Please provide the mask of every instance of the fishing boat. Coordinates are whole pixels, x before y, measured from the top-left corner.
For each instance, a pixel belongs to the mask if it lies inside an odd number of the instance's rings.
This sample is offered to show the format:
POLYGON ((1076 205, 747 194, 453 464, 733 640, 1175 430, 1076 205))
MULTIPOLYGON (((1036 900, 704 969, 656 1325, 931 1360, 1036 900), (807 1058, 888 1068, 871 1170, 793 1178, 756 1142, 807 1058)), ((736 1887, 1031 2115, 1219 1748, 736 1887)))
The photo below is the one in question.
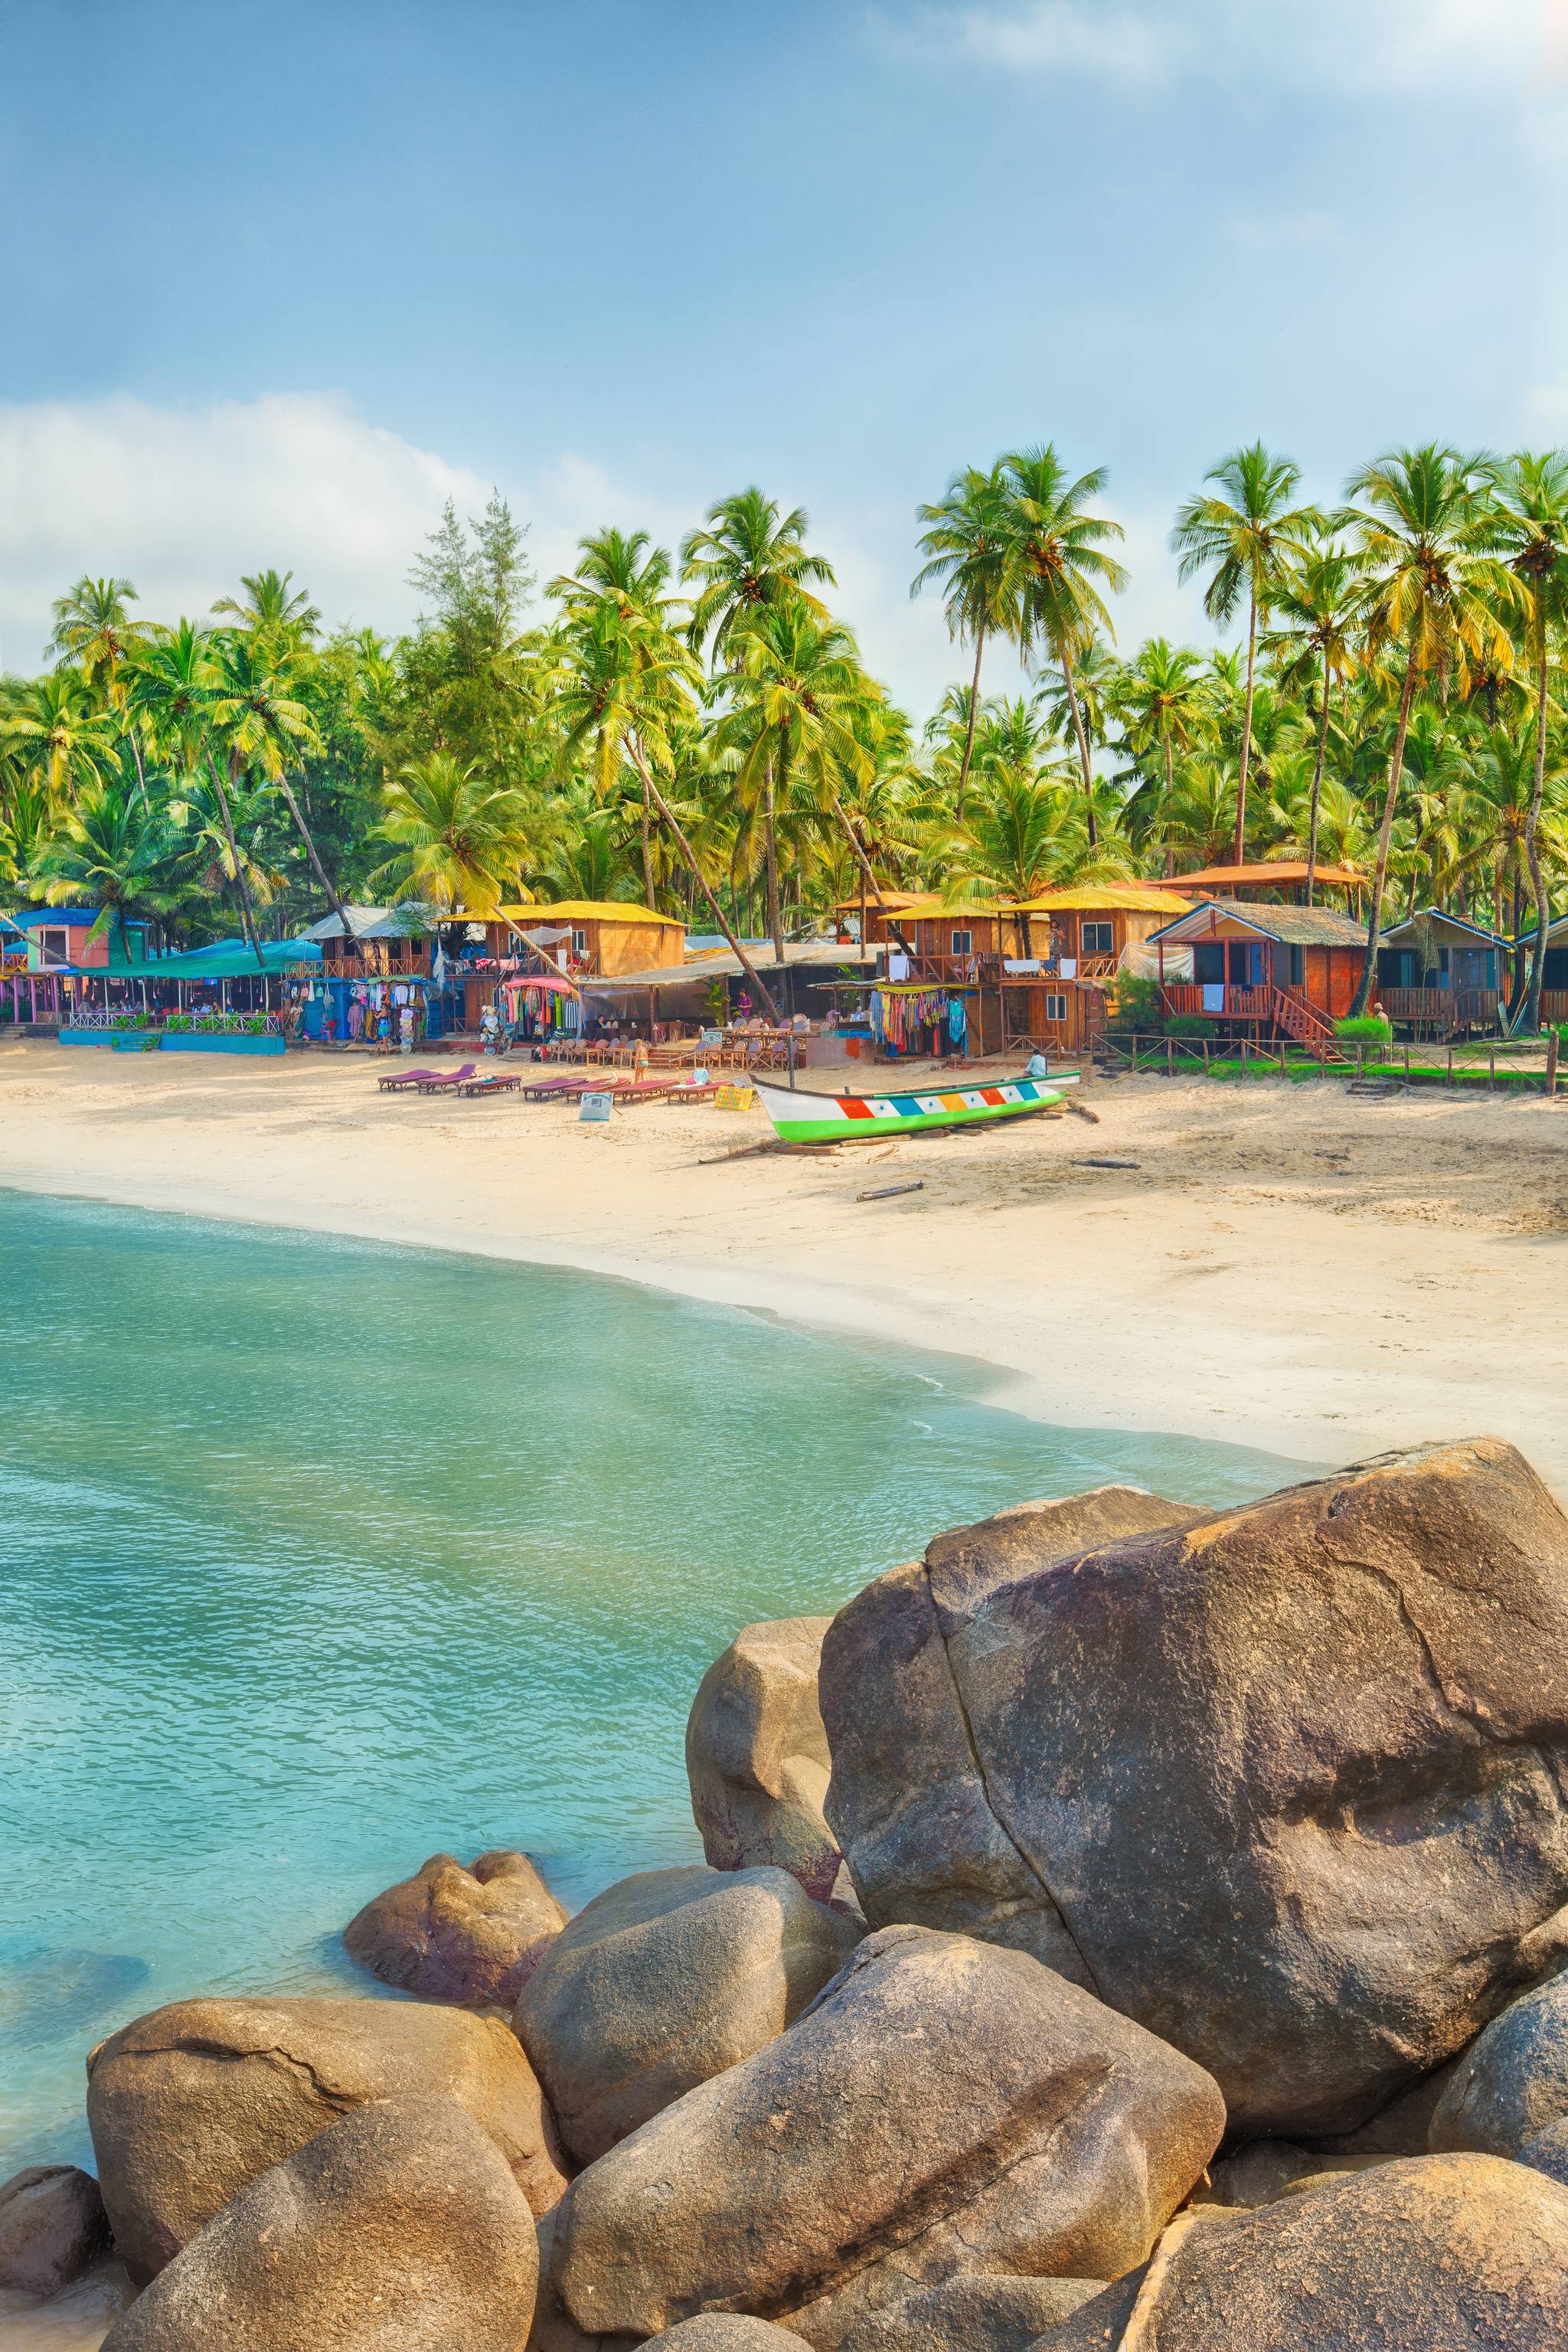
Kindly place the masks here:
POLYGON ((887 1134, 917 1132, 999 1120, 1037 1111, 1061 1101, 1063 1088, 1079 1084, 1078 1071, 1063 1071, 1044 1081, 1021 1077, 944 1088, 840 1096, 804 1088, 787 1089, 754 1080, 751 1081, 781 1140, 791 1143, 870 1141, 887 1134))

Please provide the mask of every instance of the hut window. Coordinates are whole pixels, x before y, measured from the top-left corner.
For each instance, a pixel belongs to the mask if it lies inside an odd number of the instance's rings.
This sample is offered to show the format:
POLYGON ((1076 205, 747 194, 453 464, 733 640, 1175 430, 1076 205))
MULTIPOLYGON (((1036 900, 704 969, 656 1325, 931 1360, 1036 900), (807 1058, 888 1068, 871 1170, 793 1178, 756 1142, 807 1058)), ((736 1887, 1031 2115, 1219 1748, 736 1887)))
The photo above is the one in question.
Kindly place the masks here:
POLYGON ((588 936, 585 929, 574 929, 572 934, 572 946, 574 954, 577 956, 585 956, 588 950, 588 936))
POLYGON ((40 961, 61 962, 69 961, 69 937, 66 929, 40 928, 37 934, 40 961))
POLYGON ((1288 976, 1289 984, 1299 986, 1302 984, 1304 974, 1304 950, 1300 945, 1292 945, 1288 948, 1288 976))
POLYGON ((966 957, 973 952, 973 937, 971 929, 953 929, 951 933, 951 945, 950 953, 954 957, 966 957))
POLYGON ((1049 1023, 1065 1023, 1068 1016, 1068 1000, 1065 994, 1047 992, 1044 1000, 1046 1020, 1049 1023))
POLYGON ((1086 921, 1080 924, 1080 951, 1085 956, 1113 951, 1113 924, 1110 921, 1086 921))
POLYGON ((1208 985, 1223 984, 1226 977, 1224 942, 1207 941, 1194 944, 1193 948, 1194 982, 1208 985))

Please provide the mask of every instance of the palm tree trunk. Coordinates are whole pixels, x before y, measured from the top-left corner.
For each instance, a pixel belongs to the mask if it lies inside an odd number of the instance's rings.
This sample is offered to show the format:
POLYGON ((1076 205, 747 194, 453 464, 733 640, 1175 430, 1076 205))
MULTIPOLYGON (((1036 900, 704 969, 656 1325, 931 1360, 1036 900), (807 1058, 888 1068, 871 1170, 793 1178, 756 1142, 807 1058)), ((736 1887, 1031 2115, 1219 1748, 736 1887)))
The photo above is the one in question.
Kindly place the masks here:
POLYGON ((1087 839, 1090 851, 1097 846, 1096 824, 1092 795, 1092 775, 1089 748, 1074 683, 1070 649, 1064 642, 1059 656, 1082 769, 1086 797, 1087 839))
POLYGON ((980 674, 985 631, 983 621, 977 628, 975 657, 973 676, 971 700, 956 795, 955 818, 962 824, 965 803, 967 782, 972 761, 978 711, 980 674))
POLYGON ((226 790, 217 764, 208 751, 207 765, 218 799, 234 876, 239 890, 242 908, 242 925, 259 970, 264 973, 267 969, 261 949, 247 881, 240 860, 226 790))
POLYGON ((347 943, 353 936, 347 912, 324 868, 310 831, 306 824, 286 773, 280 773, 279 782, 295 826, 304 843, 310 862, 347 943))
POLYGON ((668 828, 689 868, 711 909, 721 929, 751 984, 756 989, 771 1019, 776 1024, 781 1020, 777 1008, 725 916, 718 898, 707 879, 683 830, 655 784, 635 741, 628 741, 628 748, 653 807, 668 828))
POLYGON ((1548 667, 1544 628, 1538 646, 1535 759, 1531 797, 1526 824, 1525 847, 1531 893, 1535 907, 1536 930, 1522 1027, 1528 1034, 1538 1030, 1547 942, 1548 909, 1539 856, 1538 830, 1543 795, 1546 741, 1545 730, 1548 688, 1548 667))
POLYGON ((1378 853, 1369 909, 1368 940, 1365 959, 1351 1012, 1353 1017, 1367 1013, 1373 987, 1391 835, 1416 673, 1416 651, 1413 643, 1407 657, 1387 787, 1379 835, 1378 853))
POLYGON ((1249 621, 1247 662, 1243 734, 1238 767, 1238 789, 1232 862, 1238 866, 1244 862, 1244 855, 1248 772, 1255 692, 1255 669, 1258 611, 1255 582, 1249 600, 1249 621))
MULTIPOLYGON (((838 794, 832 793, 830 806, 860 869, 862 878, 862 909, 865 904, 865 890, 868 884, 876 898, 879 912, 886 918, 901 951, 913 961, 913 953, 902 931, 896 914, 888 907, 868 859, 847 815, 838 794)), ((863 918, 861 945, 863 954, 866 947, 863 918)))
POLYGON ((1313 777, 1311 788, 1306 902, 1309 907, 1314 903, 1321 783, 1325 760, 1330 712, 1330 678, 1328 662, 1325 655, 1323 669, 1321 712, 1313 777))
POLYGON ((651 912, 655 906, 652 868, 651 824, 651 809, 647 788, 644 783, 641 804, 641 844, 645 904, 651 912))
POLYGON ((780 897, 776 829, 773 767, 770 757, 764 771, 764 842, 766 901, 768 926, 774 950, 775 964, 782 969, 785 963, 780 897))
POLYGON ((1165 824, 1166 844, 1164 854, 1164 877, 1168 879, 1174 876, 1174 855, 1169 834, 1169 813, 1173 795, 1173 761, 1171 738, 1168 730, 1163 737, 1163 759, 1165 780, 1165 824))

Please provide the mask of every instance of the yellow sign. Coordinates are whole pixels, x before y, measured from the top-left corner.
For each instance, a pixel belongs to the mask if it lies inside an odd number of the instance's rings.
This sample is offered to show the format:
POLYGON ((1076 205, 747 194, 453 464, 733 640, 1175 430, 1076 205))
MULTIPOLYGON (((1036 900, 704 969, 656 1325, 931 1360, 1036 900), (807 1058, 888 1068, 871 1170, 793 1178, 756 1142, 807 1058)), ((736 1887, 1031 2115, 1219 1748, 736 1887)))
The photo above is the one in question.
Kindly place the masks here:
POLYGON ((747 1086, 720 1085, 715 1097, 716 1107, 721 1110, 744 1111, 753 1108, 756 1098, 754 1089, 747 1086))

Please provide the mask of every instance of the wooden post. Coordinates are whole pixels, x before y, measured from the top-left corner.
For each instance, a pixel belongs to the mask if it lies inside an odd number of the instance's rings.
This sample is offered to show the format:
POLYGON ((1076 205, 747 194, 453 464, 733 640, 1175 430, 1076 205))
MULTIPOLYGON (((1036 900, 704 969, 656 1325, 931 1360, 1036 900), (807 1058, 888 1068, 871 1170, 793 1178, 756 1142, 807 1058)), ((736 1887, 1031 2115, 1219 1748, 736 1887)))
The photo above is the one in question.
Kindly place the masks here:
POLYGON ((1495 1042, 1489 1045, 1489 1092, 1495 1091, 1495 1042))
POLYGON ((1552 1026, 1548 1032, 1546 1067, 1546 1093, 1549 1097, 1555 1097, 1557 1087, 1558 1059, 1560 1040, 1556 1026, 1552 1026))
POLYGON ((1167 1076, 1173 1077, 1173 1041, 1167 1037, 1167 1076))
POLYGON ((1136 1074, 1138 1066, 1138 1041, 1137 1033, 1132 1033, 1131 1043, 1131 1069, 1132 1074, 1136 1074))
POLYGON ((1447 1049, 1447 1085, 1451 1087, 1454 1082, 1454 1061, 1453 1047, 1450 1043, 1447 1049))
POLYGON ((1410 1047, 1407 1042, 1404 1051, 1405 1078, 1405 1085, 1408 1089, 1410 1079, 1410 1047))
POLYGON ((1209 1076, 1210 1063, 1210 1048, 1208 1040, 1205 1038, 1203 1042, 1203 1060, 1205 1077, 1209 1076))

